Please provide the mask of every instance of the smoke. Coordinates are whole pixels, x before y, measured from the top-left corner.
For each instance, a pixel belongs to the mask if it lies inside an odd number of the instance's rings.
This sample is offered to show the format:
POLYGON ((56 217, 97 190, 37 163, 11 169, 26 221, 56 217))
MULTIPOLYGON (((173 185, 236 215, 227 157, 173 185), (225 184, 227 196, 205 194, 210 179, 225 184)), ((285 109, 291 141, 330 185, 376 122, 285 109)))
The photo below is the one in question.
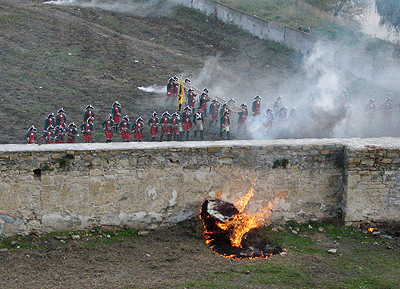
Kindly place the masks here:
POLYGON ((170 1, 166 0, 145 0, 138 3, 137 1, 129 0, 53 0, 44 2, 48 4, 63 5, 68 5, 81 7, 88 8, 95 8, 104 10, 117 12, 124 13, 128 13, 133 15, 142 17, 157 16, 167 15, 171 13, 173 5, 170 1))
POLYGON ((161 94, 165 94, 166 92, 166 88, 165 86, 151 85, 152 86, 144 87, 142 86, 138 87, 138 89, 145 92, 161 94))

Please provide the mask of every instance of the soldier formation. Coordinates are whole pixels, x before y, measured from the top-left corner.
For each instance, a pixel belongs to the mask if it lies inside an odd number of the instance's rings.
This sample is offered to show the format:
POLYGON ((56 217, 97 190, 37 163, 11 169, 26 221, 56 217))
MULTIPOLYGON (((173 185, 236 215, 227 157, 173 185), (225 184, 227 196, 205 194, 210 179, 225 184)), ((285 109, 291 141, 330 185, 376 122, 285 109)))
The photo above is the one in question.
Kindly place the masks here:
MULTIPOLYGON (((176 110, 171 114, 167 111, 163 112, 160 118, 155 110, 147 121, 150 141, 162 141, 205 140, 205 130, 219 132, 219 139, 230 139, 231 115, 230 105, 236 105, 233 98, 223 103, 215 99, 210 98, 208 88, 204 88, 198 97, 190 84, 190 79, 186 78, 183 86, 182 78, 180 84, 177 76, 169 78, 167 85, 167 99, 177 101, 176 110)), ((262 113, 261 98, 258 94, 253 99, 250 113, 246 103, 241 103, 239 111, 235 110, 237 114, 236 133, 242 137, 246 137, 249 127, 249 119, 252 127, 257 122, 257 129, 261 134, 266 136, 278 127, 289 123, 297 117, 297 112, 294 107, 289 111, 283 104, 283 98, 278 96, 272 106, 262 113)), ((110 114, 101 123, 107 143, 112 142, 115 133, 120 133, 123 142, 131 142, 131 133, 135 141, 142 142, 145 130, 145 125, 142 116, 138 117, 132 124, 128 115, 122 116, 121 104, 116 101, 112 104, 110 114)), ((60 108, 55 116, 52 112, 46 117, 42 137, 45 144, 58 143, 75 143, 80 135, 77 126, 74 122, 67 124, 67 117, 63 108, 60 108)), ((392 94, 388 93, 384 104, 378 108, 373 97, 369 101, 365 108, 365 118, 370 122, 374 121, 377 111, 381 110, 385 118, 390 118, 396 109, 392 103, 392 94)), ((78 126, 85 142, 90 143, 93 139, 95 115, 93 105, 88 105, 85 109, 82 123, 78 126)), ((38 143, 36 126, 32 125, 26 135, 26 143, 31 144, 38 143)), ((346 105, 347 93, 345 90, 339 100, 340 105, 346 105)), ((314 95, 312 92, 308 100, 311 107, 314 103, 314 95)))

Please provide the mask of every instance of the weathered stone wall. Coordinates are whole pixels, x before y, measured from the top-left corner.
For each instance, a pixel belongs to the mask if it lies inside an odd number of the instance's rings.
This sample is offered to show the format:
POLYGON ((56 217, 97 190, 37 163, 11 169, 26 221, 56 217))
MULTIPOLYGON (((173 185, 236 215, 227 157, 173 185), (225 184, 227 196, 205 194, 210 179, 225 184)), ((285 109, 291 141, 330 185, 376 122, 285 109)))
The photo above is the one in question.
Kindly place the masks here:
POLYGON ((345 220, 349 222, 378 221, 400 221, 400 140, 395 138, 382 138, 382 139, 355 141, 348 141, 346 148, 346 171, 347 179, 346 183, 347 187, 344 202, 346 208, 345 213, 345 220))
POLYGON ((282 199, 272 217, 272 221, 299 220, 318 220, 328 217, 337 217, 341 212, 341 199, 343 195, 343 147, 337 143, 318 141, 240 141, 236 142, 137 143, 33 145, 0 145, 0 236, 29 233, 34 231, 45 232, 57 230, 78 230, 100 225, 110 225, 140 227, 152 224, 165 225, 198 216, 199 207, 205 198, 218 194, 228 201, 234 201, 248 192, 252 185, 256 192, 250 203, 257 210, 277 198, 282 199))
POLYGON ((327 218, 340 218, 343 214, 345 222, 386 221, 400 221, 400 139, 380 139, 240 141, 139 143, 27 145, 0 145, 0 236, 64 230, 80 230, 102 225, 135 227, 164 226, 191 218, 197 218, 200 206, 207 197, 218 196, 228 201, 235 202, 253 187, 254 194, 249 203, 250 210, 258 210, 278 200, 270 220, 272 222, 321 220, 327 218))

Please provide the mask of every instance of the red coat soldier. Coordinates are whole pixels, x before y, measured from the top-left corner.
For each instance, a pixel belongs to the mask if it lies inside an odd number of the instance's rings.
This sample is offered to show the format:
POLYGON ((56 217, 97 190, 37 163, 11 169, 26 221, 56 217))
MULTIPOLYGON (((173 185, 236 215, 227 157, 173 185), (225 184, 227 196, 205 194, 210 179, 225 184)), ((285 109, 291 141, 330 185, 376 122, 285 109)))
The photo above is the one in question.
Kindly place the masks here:
POLYGON ((67 132, 67 143, 76 143, 76 137, 80 136, 79 135, 77 129, 77 127, 75 123, 71 123, 68 125, 67 132))
POLYGON ((50 113, 45 120, 44 129, 45 132, 49 126, 55 126, 55 117, 53 113, 50 113))
POLYGON ((257 95, 257 96, 254 97, 254 100, 252 104, 252 114, 253 116, 257 116, 261 114, 261 97, 257 95))
POLYGON ((199 108, 206 116, 207 112, 207 104, 210 100, 208 94, 208 89, 206 88, 204 88, 203 91, 199 97, 199 108))
POLYGON ((106 138, 106 143, 112 142, 113 134, 112 128, 113 128, 115 124, 113 120, 113 116, 111 113, 108 118, 101 123, 102 126, 105 132, 106 138))
POLYGON ((230 128, 230 124, 229 111, 224 111, 222 116, 220 120, 220 126, 221 124, 220 131, 220 138, 222 138, 223 131, 224 132, 226 132, 228 141, 230 138, 229 134, 230 128))
POLYGON ((37 144, 36 133, 37 130, 35 126, 33 124, 28 130, 27 135, 26 133, 26 138, 27 144, 37 144))
POLYGON ((195 101, 196 93, 195 93, 193 88, 189 88, 187 92, 187 99, 186 97, 188 105, 188 106, 193 109, 195 106, 195 101))
POLYGON ((119 125, 120 130, 121 128, 121 137, 123 142, 130 142, 130 128, 131 124, 130 123, 129 118, 127 115, 122 118, 122 122, 119 125))
POLYGON ((136 121, 134 125, 133 131, 136 141, 140 141, 139 142, 143 141, 143 134, 142 132, 144 124, 143 121, 142 117, 139 117, 136 121))
POLYGON ((45 141, 46 144, 52 144, 54 141, 54 128, 53 126, 49 126, 44 132, 43 137, 45 141))
POLYGON ((64 137, 66 130, 64 129, 60 126, 56 126, 54 130, 54 133, 55 143, 64 143, 64 137))
POLYGON ((243 127, 246 128, 246 125, 248 113, 247 105, 244 103, 240 105, 241 110, 238 114, 238 126, 237 131, 241 130, 243 127))
POLYGON ((87 105, 89 106, 86 106, 83 119, 83 122, 86 122, 88 118, 92 117, 94 121, 94 113, 93 111, 94 109, 92 105, 87 105))
POLYGON ((113 125, 115 126, 115 130, 117 130, 118 127, 120 122, 122 113, 121 110, 121 106, 119 102, 117 101, 115 101, 112 106, 112 111, 113 125))
POLYGON ((154 111, 151 118, 149 119, 148 124, 150 127, 151 141, 155 141, 156 136, 158 129, 159 122, 159 118, 157 117, 157 113, 154 111))
POLYGON ((211 120, 210 125, 214 122, 217 123, 218 121, 218 111, 219 105, 217 100, 215 99, 214 98, 211 102, 209 109, 209 115, 211 116, 211 120))
POLYGON ((194 133, 195 138, 197 138, 197 131, 199 131, 200 135, 200 139, 203 140, 204 140, 203 129, 204 131, 203 122, 204 124, 204 119, 203 112, 200 110, 198 110, 194 115, 193 120, 195 128, 194 133))
POLYGON ((189 138, 189 134, 191 126, 192 128, 191 115, 191 110, 189 106, 186 106, 184 109, 184 111, 181 118, 183 123, 183 129, 186 133, 186 140, 190 139, 189 138))
POLYGON ((81 129, 81 131, 84 135, 85 141, 86 143, 90 143, 92 141, 93 123, 93 118, 88 118, 87 121, 82 123, 80 127, 81 129))
POLYGON ((180 140, 180 133, 179 128, 180 124, 180 120, 179 116, 177 112, 176 112, 172 114, 170 119, 171 133, 172 136, 174 140, 180 140))
POLYGON ((64 129, 66 128, 66 124, 67 120, 66 115, 63 109, 64 108, 60 108, 57 112, 57 114, 55 118, 55 123, 56 127, 57 125, 62 127, 64 129))
POLYGON ((163 139, 163 137, 166 132, 167 135, 167 140, 170 141, 171 139, 171 134, 170 127, 171 129, 170 119, 170 115, 167 110, 166 112, 163 113, 160 122, 161 128, 160 143, 163 139))

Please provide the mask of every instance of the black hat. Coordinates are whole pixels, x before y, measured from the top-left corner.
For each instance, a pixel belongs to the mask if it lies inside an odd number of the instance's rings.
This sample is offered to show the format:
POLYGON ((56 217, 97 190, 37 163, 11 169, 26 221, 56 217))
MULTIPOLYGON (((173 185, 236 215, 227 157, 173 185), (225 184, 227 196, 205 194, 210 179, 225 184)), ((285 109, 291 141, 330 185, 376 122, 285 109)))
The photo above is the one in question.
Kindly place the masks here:
POLYGON ((63 113, 65 111, 63 110, 65 109, 61 108, 56 112, 58 113, 62 112, 63 113))
POLYGON ((91 105, 87 105, 89 106, 86 106, 85 110, 92 109, 93 109, 93 106, 91 105))

